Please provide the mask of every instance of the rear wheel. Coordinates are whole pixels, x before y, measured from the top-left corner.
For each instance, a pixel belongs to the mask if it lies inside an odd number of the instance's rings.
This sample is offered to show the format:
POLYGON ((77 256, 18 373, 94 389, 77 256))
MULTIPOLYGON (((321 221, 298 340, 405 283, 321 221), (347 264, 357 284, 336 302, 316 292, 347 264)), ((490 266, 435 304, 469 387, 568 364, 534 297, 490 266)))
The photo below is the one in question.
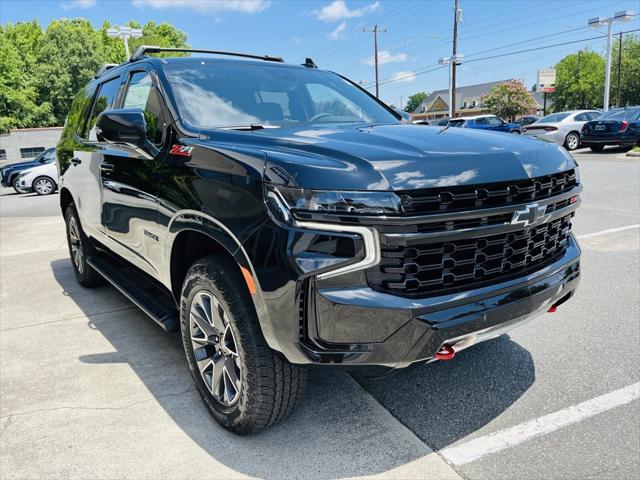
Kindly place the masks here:
POLYGON ((580 143, 580 138, 578 133, 574 132, 570 132, 566 137, 565 140, 564 145, 567 150, 571 151, 577 149, 580 143))
POLYGON ((87 263, 87 258, 95 254, 95 249, 82 230, 75 207, 72 203, 67 208, 65 214, 67 237, 69 252, 74 270, 77 280, 82 286, 89 287, 94 287, 105 283, 105 279, 87 263))
POLYGON ((306 380, 306 371, 301 367, 290 364, 269 348, 262 335, 258 319, 247 289, 242 287, 245 283, 235 262, 223 255, 212 255, 197 262, 190 268, 183 285, 181 300, 181 332, 188 365, 199 392, 214 418, 224 427, 236 433, 247 434, 262 430, 288 417, 301 398, 306 380))
POLYGON ((51 178, 44 176, 38 177, 32 182, 32 189, 39 195, 48 195, 54 193, 56 190, 56 184, 51 178))
POLYGON ((599 152, 603 151, 604 147, 604 145, 594 145, 589 148, 594 152, 599 152))

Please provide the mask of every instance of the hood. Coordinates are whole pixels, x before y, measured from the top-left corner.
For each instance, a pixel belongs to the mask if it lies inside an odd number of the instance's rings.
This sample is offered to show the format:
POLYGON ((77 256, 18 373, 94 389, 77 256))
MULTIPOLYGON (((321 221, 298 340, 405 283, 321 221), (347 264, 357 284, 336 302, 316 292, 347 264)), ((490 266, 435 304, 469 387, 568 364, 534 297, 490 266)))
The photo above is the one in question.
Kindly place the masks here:
POLYGON ((392 190, 396 191, 524 179, 565 171, 577 166, 572 156, 559 146, 514 134, 467 129, 394 124, 362 127, 317 128, 301 129, 284 128, 250 131, 212 131, 207 133, 209 140, 220 146, 220 142, 258 149, 264 153, 270 166, 267 170, 267 179, 307 188, 355 190, 392 190), (274 170, 278 175, 269 175, 274 170))
POLYGON ((1 170, 4 172, 7 172, 11 170, 19 170, 28 168, 32 168, 34 166, 39 165, 41 164, 37 161, 27 161, 23 162, 13 163, 2 166, 1 170))

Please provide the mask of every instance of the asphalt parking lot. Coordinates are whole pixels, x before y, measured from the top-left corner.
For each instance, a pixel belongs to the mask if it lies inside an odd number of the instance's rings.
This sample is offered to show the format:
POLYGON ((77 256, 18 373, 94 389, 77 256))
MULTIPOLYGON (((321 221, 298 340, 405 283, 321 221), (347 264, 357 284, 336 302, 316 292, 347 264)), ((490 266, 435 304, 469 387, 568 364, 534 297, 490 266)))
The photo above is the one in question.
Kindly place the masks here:
POLYGON ((112 287, 87 290, 76 284, 66 248, 63 222, 57 208, 58 196, 17 195, 3 189, 0 196, 0 478, 242 478, 247 477, 324 479, 361 477, 453 479, 576 478, 638 478, 640 458, 640 159, 626 158, 621 150, 610 149, 598 155, 581 149, 575 154, 586 190, 573 227, 583 250, 581 285, 576 296, 554 314, 545 314, 510 334, 464 351, 452 361, 420 366, 383 380, 355 378, 343 372, 313 371, 304 402, 288 421, 254 437, 237 437, 223 430, 209 417, 191 382, 177 334, 165 334, 112 287))

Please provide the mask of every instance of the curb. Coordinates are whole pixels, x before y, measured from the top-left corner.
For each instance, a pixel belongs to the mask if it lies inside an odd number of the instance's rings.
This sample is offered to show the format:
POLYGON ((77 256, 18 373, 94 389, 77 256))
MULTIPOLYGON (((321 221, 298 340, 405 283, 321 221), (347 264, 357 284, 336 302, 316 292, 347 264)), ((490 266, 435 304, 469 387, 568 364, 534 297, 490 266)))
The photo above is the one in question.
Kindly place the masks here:
POLYGON ((628 157, 639 157, 640 159, 640 151, 630 151, 626 153, 627 158, 628 157))

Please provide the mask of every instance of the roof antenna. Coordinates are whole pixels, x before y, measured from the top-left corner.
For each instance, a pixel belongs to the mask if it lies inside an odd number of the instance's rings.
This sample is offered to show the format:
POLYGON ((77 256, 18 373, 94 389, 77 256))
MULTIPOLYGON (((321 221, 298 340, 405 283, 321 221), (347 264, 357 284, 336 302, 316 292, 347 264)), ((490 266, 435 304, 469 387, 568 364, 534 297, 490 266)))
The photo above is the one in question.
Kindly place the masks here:
POLYGON ((311 68, 315 69, 319 68, 317 66, 312 59, 307 57, 302 65, 303 66, 307 68, 311 68))

